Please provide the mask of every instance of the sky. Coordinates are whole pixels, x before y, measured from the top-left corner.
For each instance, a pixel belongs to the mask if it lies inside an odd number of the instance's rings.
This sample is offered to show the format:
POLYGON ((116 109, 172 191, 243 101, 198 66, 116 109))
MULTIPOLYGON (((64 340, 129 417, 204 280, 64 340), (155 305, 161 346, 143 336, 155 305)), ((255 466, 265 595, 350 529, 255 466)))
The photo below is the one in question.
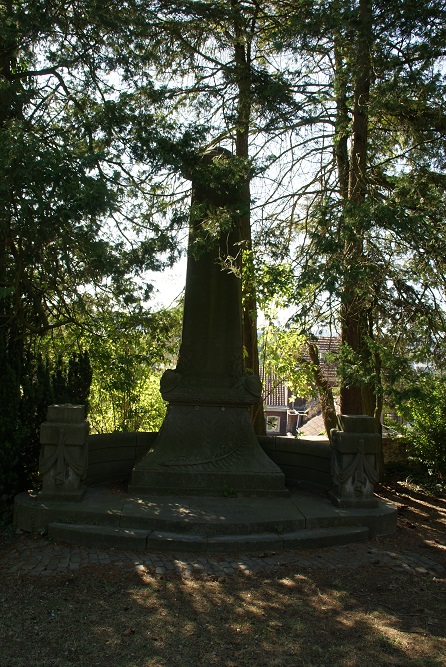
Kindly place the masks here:
POLYGON ((185 286, 187 259, 183 256, 172 268, 159 272, 149 272, 147 275, 147 281, 154 285, 153 299, 151 305, 155 308, 167 308, 174 305, 177 300, 181 297, 185 286))

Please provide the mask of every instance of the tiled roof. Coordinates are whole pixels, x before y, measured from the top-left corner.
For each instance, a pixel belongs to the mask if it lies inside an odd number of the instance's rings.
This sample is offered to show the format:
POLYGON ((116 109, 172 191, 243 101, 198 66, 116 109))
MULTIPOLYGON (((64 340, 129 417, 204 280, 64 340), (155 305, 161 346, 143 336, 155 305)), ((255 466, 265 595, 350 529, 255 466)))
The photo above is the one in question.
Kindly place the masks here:
POLYGON ((323 419, 322 414, 318 414, 300 427, 298 432, 302 435, 310 437, 319 436, 325 434, 325 427, 323 419))
POLYGON ((263 366, 260 369, 260 375, 263 385, 263 397, 264 403, 268 406, 287 406, 288 402, 288 391, 286 382, 273 373, 265 377, 263 366))
MULTIPOLYGON (((278 406, 288 406, 288 402, 290 391, 285 380, 274 373, 271 373, 265 378, 264 368, 260 367, 260 375, 263 385, 263 400, 267 407, 278 406)), ((318 337, 316 342, 319 348, 319 353, 320 363, 324 377, 328 380, 331 386, 336 386, 337 382, 336 369, 336 364, 325 361, 325 357, 331 353, 335 353, 339 351, 340 345, 340 339, 329 337, 318 337)))
POLYGON ((341 342, 340 338, 328 337, 319 337, 313 342, 316 342, 319 349, 319 355, 320 365, 324 376, 332 387, 338 385, 337 374, 337 369, 336 364, 326 361, 328 355, 339 352, 341 342))

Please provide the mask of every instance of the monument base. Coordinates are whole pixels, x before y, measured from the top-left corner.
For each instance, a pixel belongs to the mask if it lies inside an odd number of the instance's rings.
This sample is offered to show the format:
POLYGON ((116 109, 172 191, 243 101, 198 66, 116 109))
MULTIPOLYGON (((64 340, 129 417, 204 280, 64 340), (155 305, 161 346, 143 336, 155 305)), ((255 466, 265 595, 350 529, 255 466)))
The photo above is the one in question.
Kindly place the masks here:
POLYGON ((56 490, 53 492, 47 490, 43 490, 38 493, 37 496, 39 500, 48 500, 55 501, 53 500, 80 502, 82 501, 85 495, 87 488, 85 484, 81 484, 78 488, 71 490, 66 490, 66 489, 59 491, 56 490))
POLYGON ((378 499, 374 496, 365 498, 357 498, 353 496, 346 496, 340 495, 333 491, 329 491, 328 496, 335 506, 341 508, 355 508, 366 509, 377 508, 379 505, 378 499))
POLYGON ((225 473, 210 474, 202 473, 166 473, 159 471, 134 471, 128 491, 131 496, 162 495, 169 495, 221 497, 289 497, 289 490, 283 486, 280 473, 276 478, 268 475, 242 473, 238 475, 225 473))
POLYGON ((275 463, 262 451, 254 432, 248 407, 238 406, 181 405, 175 404, 169 406, 165 420, 153 447, 133 469, 129 492, 133 494, 155 493, 162 494, 238 495, 286 495, 285 476, 275 463))

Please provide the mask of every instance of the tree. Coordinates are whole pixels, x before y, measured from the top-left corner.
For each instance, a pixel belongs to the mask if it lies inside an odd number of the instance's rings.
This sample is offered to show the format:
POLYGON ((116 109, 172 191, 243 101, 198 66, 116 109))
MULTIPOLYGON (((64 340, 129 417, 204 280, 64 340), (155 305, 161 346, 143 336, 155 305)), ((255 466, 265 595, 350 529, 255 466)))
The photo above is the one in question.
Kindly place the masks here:
POLYGON ((54 358, 44 349, 36 350, 39 346, 35 341, 33 346, 27 349, 25 356, 26 373, 22 375, 21 393, 19 407, 19 434, 21 447, 20 454, 15 466, 10 465, 9 475, 4 481, 4 491, 35 487, 37 480, 38 465, 40 450, 40 425, 46 420, 48 405, 55 403, 76 403, 85 404, 88 411, 92 372, 88 352, 81 350, 77 352, 69 351, 64 357, 60 353, 54 358))
MULTIPOLYGON (((197 2, 173 2, 146 3, 144 17, 140 21, 137 33, 149 52, 160 33, 169 47, 157 61, 155 76, 165 83, 173 119, 180 112, 184 118, 183 107, 187 104, 187 113, 201 128, 203 147, 221 144, 232 148, 239 164, 240 190, 239 211, 243 240, 240 250, 243 260, 243 309, 245 364, 248 369, 258 373, 257 316, 255 262, 251 231, 251 182, 259 166, 255 164, 254 156, 259 148, 257 138, 263 132, 265 142, 277 132, 277 125, 282 123, 288 111, 294 114, 298 106, 294 100, 288 79, 267 57, 274 51, 269 36, 271 11, 275 11, 275 3, 254 0, 225 2, 216 0, 197 2)), ((260 405, 255 418, 258 431, 264 430, 263 412, 260 405)), ((136 61, 141 57, 138 51, 136 61)))
POLYGON ((338 325, 343 339, 343 410, 380 413, 387 332, 414 318, 428 330, 444 326, 440 290, 444 290, 444 76, 438 61, 445 51, 444 2, 434 0, 423 7, 402 1, 292 0, 280 3, 252 0, 171 2, 144 0, 109 3, 106 11, 90 0, 47 3, 9 0, 2 6, 0 73, 0 361, 7 381, 0 435, 5 462, 18 453, 19 409, 25 350, 29 341, 76 320, 90 309, 89 294, 105 291, 129 303, 135 299, 133 275, 175 259, 178 251, 177 237, 188 219, 187 187, 182 176, 203 148, 223 143, 235 151, 241 192, 239 214, 243 224, 246 365, 256 371, 256 303, 259 293, 275 295, 283 282, 280 271, 260 271, 261 266, 287 265, 293 287, 287 298, 294 303, 300 332, 309 334, 315 325, 338 325))
MULTIPOLYGON (((380 333, 396 303, 404 297, 414 311, 422 306, 429 312, 433 295, 424 277, 413 290, 405 263, 414 242, 412 232, 401 234, 411 214, 409 198, 402 200, 403 184, 419 173, 418 167, 408 178, 408 169, 433 155, 433 144, 441 154, 442 115, 440 108, 443 86, 441 72, 436 64, 444 49, 443 4, 438 1, 421 8, 404 2, 336 1, 325 3, 296 0, 288 2, 230 2, 158 3, 141 30, 147 36, 148 24, 168 38, 171 49, 162 62, 172 101, 187 98, 190 116, 202 122, 203 134, 210 132, 210 142, 231 141, 238 156, 247 162, 244 205, 240 206, 246 223, 245 288, 246 313, 252 324, 256 309, 248 294, 259 291, 259 266, 262 262, 275 263, 288 256, 296 269, 296 317, 303 331, 309 332, 316 323, 336 323, 344 343, 340 367, 343 372, 341 396, 343 411, 373 413, 378 421, 382 405, 382 362, 380 333), (272 183, 268 193, 262 193, 254 174, 259 173, 272 183), (414 91, 418 99, 416 114, 409 113, 414 91), (253 192, 262 194, 254 207, 251 201, 253 192), (302 179, 302 164, 308 165, 306 178, 302 179), (173 76, 174 66, 181 76, 173 76), (263 160, 263 169, 255 170, 263 160)), ((429 272, 428 263, 418 262, 417 275, 429 272)), ((429 222, 427 238, 434 239, 436 224, 429 222)), ((278 284, 273 281, 267 289, 273 294, 278 284)), ((415 231, 418 221, 407 226, 415 231)))
MULTIPOLYGON (((436 321, 441 328, 439 289, 444 289, 440 267, 445 235, 438 223, 444 209, 444 199, 433 185, 444 180, 438 169, 444 162, 443 114, 440 105, 444 92, 444 78, 437 60, 444 51, 444 7, 442 2, 430 3, 427 8, 404 4, 359 2, 314 3, 314 16, 304 24, 291 20, 284 24, 281 34, 299 53, 313 51, 317 76, 324 74, 325 87, 319 102, 327 111, 319 168, 311 181, 314 188, 310 199, 308 185, 304 184, 295 194, 294 203, 284 221, 287 226, 301 233, 303 242, 298 246, 294 262, 299 265, 296 321, 316 316, 322 324, 337 322, 344 342, 340 367, 343 373, 342 411, 373 413, 379 421, 382 404, 382 363, 388 359, 381 346, 389 339, 383 334, 392 324, 391 318, 404 307, 405 317, 412 317, 421 309, 425 314, 425 323, 436 321), (294 217, 300 198, 307 194, 301 220, 294 217)), ((301 8, 302 3, 290 3, 289 8, 301 8)))
MULTIPOLYGON (((26 353, 33 340, 72 322, 86 311, 91 292, 110 293, 130 303, 138 293, 149 292, 143 282, 132 278, 150 268, 159 268, 176 256, 175 223, 163 222, 164 201, 156 208, 154 195, 162 191, 159 183, 145 187, 149 171, 174 162, 168 148, 176 143, 167 124, 162 132, 153 120, 158 94, 135 98, 123 87, 115 88, 109 72, 123 65, 113 60, 113 47, 124 38, 126 30, 117 2, 107 8, 118 10, 110 17, 95 2, 34 2, 9 0, 0 7, 0 365, 3 379, 0 392, 3 408, 0 420, 0 484, 4 484, 18 462, 24 436, 20 412, 21 393, 26 377, 26 353), (128 166, 128 161, 144 142, 147 167, 139 173, 128 166), (114 220, 122 234, 110 227, 109 221, 114 220)), ((176 137, 181 150, 191 140, 176 137)))
POLYGON ((115 304, 104 302, 96 303, 92 309, 95 324, 84 329, 80 339, 89 351, 93 370, 90 419, 91 429, 96 432, 135 431, 158 431, 165 415, 165 404, 159 392, 159 383, 163 370, 176 359, 181 336, 181 307, 151 313, 147 308, 135 307, 126 310, 118 309, 115 304))

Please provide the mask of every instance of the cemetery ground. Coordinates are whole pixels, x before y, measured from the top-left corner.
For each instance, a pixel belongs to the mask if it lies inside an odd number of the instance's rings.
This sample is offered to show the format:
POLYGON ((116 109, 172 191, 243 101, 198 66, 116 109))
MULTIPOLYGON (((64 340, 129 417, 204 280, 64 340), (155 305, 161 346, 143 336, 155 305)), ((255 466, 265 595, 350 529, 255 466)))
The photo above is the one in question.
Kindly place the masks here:
MULTIPOLYGON (((20 555, 44 548, 47 543, 43 538, 15 534, 11 529, 0 532, 0 667, 182 667, 186 666, 249 667, 379 667, 394 665, 405 667, 444 667, 446 663, 446 496, 397 477, 381 486, 378 494, 398 504, 399 512, 397 533, 355 545, 280 554, 226 555, 194 559, 193 554, 165 555, 159 560, 126 561, 103 550, 87 566, 75 567, 75 560, 44 565, 34 570, 21 566, 20 555)), ((74 554, 73 547, 58 546, 58 554, 74 554)))

